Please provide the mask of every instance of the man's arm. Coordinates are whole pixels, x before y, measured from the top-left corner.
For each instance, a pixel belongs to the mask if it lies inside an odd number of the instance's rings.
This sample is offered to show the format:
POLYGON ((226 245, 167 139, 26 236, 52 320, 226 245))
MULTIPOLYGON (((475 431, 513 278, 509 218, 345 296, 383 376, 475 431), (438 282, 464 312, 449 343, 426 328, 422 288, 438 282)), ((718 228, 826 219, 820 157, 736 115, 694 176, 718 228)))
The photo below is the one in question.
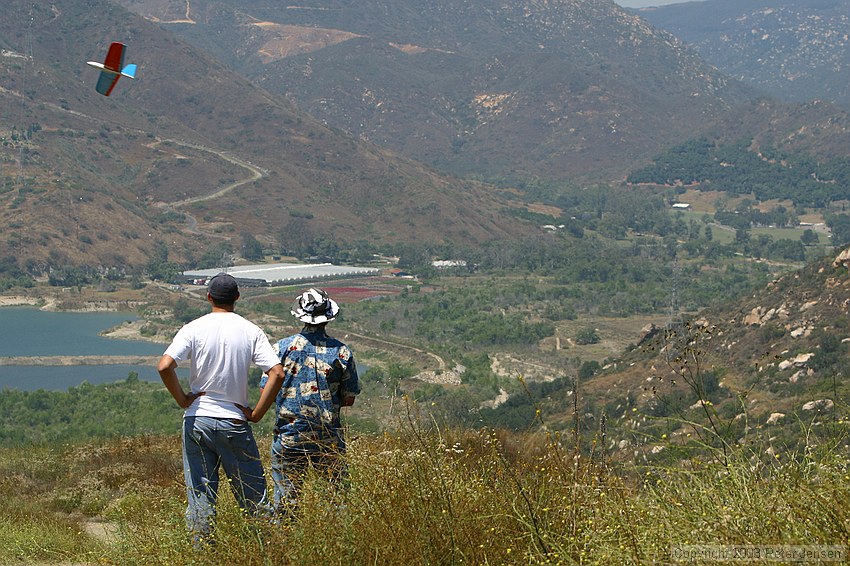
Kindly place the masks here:
POLYGON ((177 363, 171 356, 166 354, 162 356, 157 366, 157 370, 164 384, 179 406, 184 409, 190 406, 195 399, 205 393, 203 392, 186 394, 180 384, 176 373, 177 363))
POLYGON ((247 419, 251 422, 259 422, 276 399, 277 395, 281 388, 285 374, 284 373, 282 364, 278 364, 267 370, 267 380, 265 384, 261 389, 261 394, 256 406, 252 409, 240 407, 243 411, 247 419))
POLYGON ((353 405, 357 396, 360 392, 360 387, 359 378, 354 358, 351 352, 348 364, 344 366, 341 381, 341 388, 340 403, 341 407, 349 407, 353 405))

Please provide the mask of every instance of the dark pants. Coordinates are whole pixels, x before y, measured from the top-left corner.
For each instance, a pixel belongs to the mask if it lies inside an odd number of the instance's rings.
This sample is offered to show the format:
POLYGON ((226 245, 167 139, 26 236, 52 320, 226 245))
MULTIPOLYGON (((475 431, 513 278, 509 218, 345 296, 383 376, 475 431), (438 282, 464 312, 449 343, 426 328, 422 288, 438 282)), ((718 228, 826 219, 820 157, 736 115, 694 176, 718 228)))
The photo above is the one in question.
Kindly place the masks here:
POLYGON ((271 454, 271 473, 274 483, 274 504, 278 513, 286 513, 294 509, 297 504, 299 490, 310 465, 320 475, 338 486, 346 475, 346 470, 343 458, 345 447, 338 437, 322 442, 313 441, 301 443, 295 443, 283 435, 277 435, 273 440, 271 454))

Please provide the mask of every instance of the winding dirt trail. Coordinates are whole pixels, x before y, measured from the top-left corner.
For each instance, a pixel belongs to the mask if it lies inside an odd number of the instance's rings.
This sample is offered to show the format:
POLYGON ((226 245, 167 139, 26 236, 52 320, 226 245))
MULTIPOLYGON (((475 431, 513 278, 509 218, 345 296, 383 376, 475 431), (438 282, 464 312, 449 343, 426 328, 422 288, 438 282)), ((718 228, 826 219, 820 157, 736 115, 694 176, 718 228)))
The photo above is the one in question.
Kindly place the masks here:
MULTIPOLYGON (((268 170, 261 168, 246 160, 232 156, 223 151, 202 145, 180 140, 168 138, 158 139, 147 146, 151 148, 155 148, 162 143, 171 143, 176 145, 210 153, 226 161, 250 171, 250 175, 243 179, 229 184, 211 193, 168 203, 162 203, 158 205, 164 208, 177 209, 192 204, 216 199, 242 186, 259 180, 268 175, 268 170)), ((187 212, 182 211, 186 218, 186 225, 185 230, 193 234, 206 234, 198 226, 197 218, 187 212)))
POLYGON ((170 143, 189 148, 214 154, 220 158, 233 164, 249 170, 251 173, 249 177, 230 184, 209 194, 189 198, 168 203, 167 206, 174 207, 180 207, 191 204, 211 200, 220 197, 243 185, 259 180, 268 175, 268 171, 253 164, 248 161, 230 155, 223 151, 201 145, 179 140, 167 138, 169 139, 159 139, 148 146, 154 148, 163 143, 170 143))
MULTIPOLYGON (((168 142, 176 145, 210 153, 215 155, 224 160, 250 171, 250 175, 244 179, 232 183, 209 194, 164 204, 164 206, 177 208, 199 202, 211 200, 222 196, 241 186, 258 180, 269 175, 269 171, 255 165, 249 161, 230 155, 224 151, 203 145, 177 139, 157 137, 148 147, 154 148, 163 143, 168 142)), ((53 110, 85 119, 97 123, 108 123, 104 119, 69 109, 50 102, 42 103, 53 110)), ((185 213, 188 219, 189 227, 187 228, 190 232, 197 233, 197 219, 185 213)), ((23 99, 24 97, 21 93, 0 87, 0 93, 17 97, 23 99)), ((146 135, 151 133, 140 129, 132 129, 146 135)), ((187 15, 189 10, 189 4, 187 0, 187 15)))
MULTIPOLYGON (((438 370, 445 371, 447 367, 445 360, 437 354, 426 350, 405 344, 386 340, 361 334, 347 329, 338 329, 338 333, 343 341, 349 341, 349 337, 353 337, 356 342, 390 350, 404 350, 431 358, 437 365, 438 370)), ((272 321, 270 320, 263 323, 272 326, 281 336, 291 334, 293 330, 293 326, 282 321, 276 320, 272 321)))

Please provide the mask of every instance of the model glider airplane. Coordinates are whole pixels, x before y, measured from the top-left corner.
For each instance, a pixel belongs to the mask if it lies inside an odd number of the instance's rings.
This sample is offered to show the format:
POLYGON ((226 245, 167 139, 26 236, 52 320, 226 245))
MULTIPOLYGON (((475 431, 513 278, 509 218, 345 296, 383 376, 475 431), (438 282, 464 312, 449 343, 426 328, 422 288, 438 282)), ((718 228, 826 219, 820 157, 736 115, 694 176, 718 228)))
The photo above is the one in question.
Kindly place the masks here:
POLYGON ((100 69, 101 71, 96 87, 97 92, 108 97, 121 76, 135 78, 136 68, 136 64, 131 64, 124 66, 125 45, 118 42, 113 42, 110 46, 104 63, 89 61, 86 63, 93 67, 100 69))

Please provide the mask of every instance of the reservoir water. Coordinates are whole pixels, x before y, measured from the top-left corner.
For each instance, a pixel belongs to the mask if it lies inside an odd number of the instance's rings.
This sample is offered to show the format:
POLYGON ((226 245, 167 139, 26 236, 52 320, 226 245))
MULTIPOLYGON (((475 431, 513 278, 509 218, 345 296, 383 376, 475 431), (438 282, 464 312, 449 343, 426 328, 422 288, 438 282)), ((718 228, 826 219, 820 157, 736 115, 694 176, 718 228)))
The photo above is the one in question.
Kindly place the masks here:
MULTIPOLYGON (((159 356, 165 349, 166 345, 143 341, 134 341, 104 338, 99 333, 123 322, 138 318, 132 313, 77 313, 41 311, 34 308, 5 307, 0 309, 0 357, 19 356, 107 356, 130 355, 159 356)), ((159 377, 154 366, 111 365, 61 366, 34 366, 0 366, 0 390, 7 388, 23 390, 65 390, 86 381, 92 384, 112 382, 125 379, 131 371, 137 372, 140 380, 158 381, 159 377)))

